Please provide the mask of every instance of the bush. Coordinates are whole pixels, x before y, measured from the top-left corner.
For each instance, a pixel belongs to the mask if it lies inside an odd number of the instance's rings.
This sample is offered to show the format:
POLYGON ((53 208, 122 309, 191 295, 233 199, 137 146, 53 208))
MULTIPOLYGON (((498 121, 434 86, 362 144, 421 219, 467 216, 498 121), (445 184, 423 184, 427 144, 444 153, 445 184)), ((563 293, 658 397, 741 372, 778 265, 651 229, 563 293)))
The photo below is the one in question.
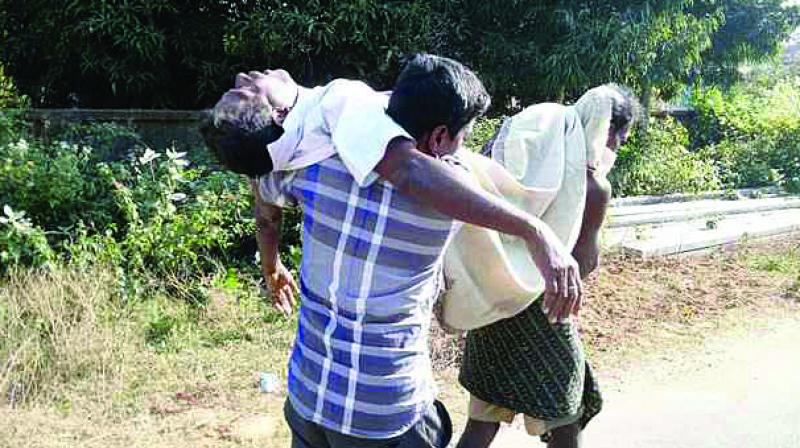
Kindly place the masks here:
POLYGON ((770 160, 771 156, 775 151, 774 142, 767 138, 756 138, 748 141, 733 141, 725 140, 719 143, 710 145, 701 149, 698 154, 701 158, 713 161, 717 168, 721 184, 730 188, 747 187, 760 187, 773 185, 781 179, 778 171, 772 167, 770 160))
POLYGON ((652 123, 646 136, 634 136, 629 143, 620 150, 617 163, 610 176, 615 196, 644 195, 655 195, 681 192, 686 193, 694 193, 716 189, 721 186, 713 163, 688 150, 689 138, 688 131, 673 119, 669 117, 652 123))
POLYGON ((51 261, 54 255, 49 245, 44 232, 41 228, 33 226, 23 211, 16 212, 7 205, 3 205, 3 212, 0 216, 0 274, 4 273, 8 267, 13 265, 42 266, 51 261))
POLYGON ((757 187, 767 185, 780 185, 791 191, 800 191, 800 108, 800 78, 776 72, 774 68, 768 68, 751 82, 738 85, 726 92, 715 89, 694 93, 693 104, 698 113, 697 125, 692 129, 694 143, 701 155, 717 164, 723 186, 727 188, 757 187))
POLYGON ((486 144, 495 136, 495 133, 499 131, 505 117, 490 118, 488 117, 483 117, 476 120, 471 133, 468 137, 465 143, 466 147, 473 151, 481 152, 486 144))
POLYGON ((63 141, 51 144, 36 140, 23 139, 0 146, 0 197, 3 203, 25 211, 36 225, 54 231, 67 231, 68 227, 80 220, 96 228, 104 228, 115 220, 110 203, 114 199, 102 180, 98 177, 91 147, 72 144, 63 141))
MULTIPOLYGON (((249 186, 240 176, 225 172, 216 172, 187 160, 184 154, 168 149, 161 153, 140 145, 116 160, 108 160, 118 137, 132 138, 129 130, 110 127, 71 128, 63 137, 73 139, 50 141, 23 138, 0 145, 0 203, 7 206, 5 216, 0 222, 0 249, 3 255, 3 271, 12 266, 37 266, 59 258, 79 266, 107 263, 119 268, 124 283, 138 288, 145 279, 158 278, 162 281, 203 277, 215 272, 223 265, 253 269, 252 257, 255 250, 249 186)), ((200 289, 188 288, 194 295, 200 289)))

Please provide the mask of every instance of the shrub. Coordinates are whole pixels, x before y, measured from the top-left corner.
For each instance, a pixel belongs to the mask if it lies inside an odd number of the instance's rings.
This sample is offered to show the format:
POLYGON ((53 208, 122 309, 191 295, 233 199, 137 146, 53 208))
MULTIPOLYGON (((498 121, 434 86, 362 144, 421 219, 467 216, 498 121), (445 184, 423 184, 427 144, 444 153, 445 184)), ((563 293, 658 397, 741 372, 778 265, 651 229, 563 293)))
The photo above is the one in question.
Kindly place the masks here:
POLYGON ((54 255, 47 241, 44 231, 40 228, 33 226, 23 211, 16 212, 7 205, 3 205, 3 212, 0 216, 0 274, 4 273, 8 267, 14 265, 41 266, 53 260, 54 255))
POLYGON ((717 189, 720 185, 714 165, 697 154, 690 152, 687 148, 689 141, 688 131, 671 117, 652 123, 646 136, 634 136, 629 143, 620 150, 618 161, 610 176, 615 196, 642 195, 654 195, 680 192, 691 193, 717 189))
POLYGON ((18 110, 2 109, 0 107, 0 145, 4 145, 18 140, 24 137, 26 129, 22 119, 22 111, 18 110))
POLYGON ((726 140, 702 148, 698 153, 700 157, 715 162, 721 184, 730 188, 745 187, 759 187, 773 185, 781 179, 778 171, 772 167, 770 159, 775 150, 773 141, 766 137, 745 141, 734 141, 726 140))
MULTIPOLYGON (((58 257, 82 267, 104 262, 118 268, 122 282, 135 290, 155 278, 168 285, 167 279, 191 279, 205 276, 226 265, 252 269, 252 255, 255 250, 249 186, 240 176, 225 172, 216 172, 188 161, 184 154, 169 149, 161 153, 145 146, 136 146, 126 154, 116 153, 115 143, 120 137, 136 140, 136 136, 126 129, 104 126, 74 127, 61 136, 70 140, 47 141, 23 138, 0 145, 0 204, 6 204, 8 211, 0 224, 0 248, 3 254, 3 271, 9 266, 41 265, 58 257)), ((187 288, 194 294, 199 294, 200 288, 187 288)))
POLYGON ((695 93, 693 103, 698 113, 697 125, 692 129, 694 145, 700 148, 700 154, 717 164, 723 185, 727 188, 754 187, 768 185, 780 185, 791 191, 800 191, 800 82, 800 78, 774 72, 778 69, 770 68, 749 83, 739 84, 726 93, 716 89, 695 93))
POLYGON ((96 175, 97 169, 91 147, 72 144, 63 141, 51 144, 36 140, 20 139, 0 147, 0 197, 3 203, 10 204, 16 209, 24 210, 35 224, 52 231, 64 231, 79 220, 93 227, 100 228, 108 226, 115 219, 109 203, 113 198, 111 193, 96 175))

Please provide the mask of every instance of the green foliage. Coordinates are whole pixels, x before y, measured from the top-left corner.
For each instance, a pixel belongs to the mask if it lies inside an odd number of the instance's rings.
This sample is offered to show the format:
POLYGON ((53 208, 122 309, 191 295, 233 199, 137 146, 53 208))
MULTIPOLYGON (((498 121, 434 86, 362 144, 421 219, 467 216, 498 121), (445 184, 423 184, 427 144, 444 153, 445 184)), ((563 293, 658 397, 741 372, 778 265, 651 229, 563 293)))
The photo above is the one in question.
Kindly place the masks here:
POLYGON ((741 78, 739 71, 740 64, 764 62, 779 53, 785 40, 800 24, 800 10, 796 7, 783 7, 785 0, 728 0, 724 1, 696 1, 693 10, 694 14, 699 15, 710 13, 716 10, 724 13, 724 24, 712 35, 712 45, 703 56, 702 74, 705 82, 728 86, 741 78))
POLYGON ((76 0, 62 3, 42 0, 0 0, 0 58, 22 92, 28 94, 35 105, 107 107, 157 107, 192 108, 209 106, 230 83, 236 71, 278 67, 285 68, 304 84, 320 84, 337 77, 362 78, 380 88, 391 88, 400 56, 419 50, 451 56, 476 69, 489 88, 499 112, 514 111, 519 104, 576 98, 588 88, 611 80, 628 84, 648 98, 651 90, 669 98, 681 83, 697 80, 698 74, 713 82, 745 60, 759 60, 773 55, 798 22, 797 7, 783 8, 780 0, 581 1, 461 0, 358 0, 289 2, 281 0, 206 0, 190 2, 155 0, 76 0))
POLYGON ((749 256, 749 265, 754 269, 771 273, 788 274, 796 274, 800 275, 800 250, 794 248, 787 252, 775 253, 760 253, 749 256))
POLYGON ((5 145, 23 138, 26 134, 26 127, 22 117, 22 111, 10 109, 11 110, 0 110, 0 145, 5 145))
POLYGON ((480 118, 475 122, 472 130, 465 143, 466 147, 473 151, 480 152, 484 149, 485 145, 492 139, 499 130, 502 124, 504 117, 500 117, 496 118, 480 118))
POLYGON ((641 195, 656 195, 680 192, 693 193, 717 189, 720 184, 713 164, 687 149, 689 142, 688 130, 671 118, 666 118, 651 125, 650 129, 646 136, 636 136, 620 150, 618 161, 610 176, 615 196, 641 195))
POLYGON ((667 98, 675 94, 683 84, 705 74, 705 61, 713 61, 713 74, 723 64, 734 67, 745 59, 762 58, 775 53, 781 43, 798 23, 797 7, 783 8, 778 0, 758 2, 758 7, 751 7, 753 2, 708 0, 646 1, 529 2, 500 0, 441 0, 436 3, 431 47, 437 52, 450 55, 475 68, 487 85, 500 111, 514 109, 513 104, 528 104, 549 100, 562 101, 578 97, 588 88, 611 80, 629 85, 644 95, 647 104, 651 90, 667 98), (722 48, 747 48, 747 51, 714 52, 722 48))
POLYGON ((0 109, 11 108, 18 108, 24 105, 26 101, 26 98, 19 95, 15 85, 12 79, 6 75, 4 66, 0 63, 0 109))
POLYGON ((713 160, 718 166, 721 180, 726 187, 737 188, 778 184, 791 191, 800 191, 800 78, 782 75, 771 70, 749 83, 741 83, 726 92, 715 89, 695 93, 693 101, 699 116, 694 130, 695 143, 703 157, 713 160))
POLYGON ((100 180, 95 177, 96 171, 90 147, 72 144, 62 141, 50 144, 35 140, 20 139, 16 141, 0 146, 0 196, 4 203, 12 204, 15 209, 25 210, 36 224, 55 231, 68 227, 79 220, 83 220, 88 225, 99 228, 105 227, 114 221, 114 216, 107 213, 109 209, 107 203, 113 199, 100 180))
POLYGON ((427 36, 430 32, 430 2, 406 2, 371 0, 341 0, 333 3, 317 0, 290 2, 275 0, 260 2, 240 17, 227 29, 224 38, 226 51, 251 68, 284 67, 304 82, 318 83, 342 76, 363 79, 381 87, 388 87, 393 84, 398 58, 404 54, 425 50, 427 36))
POLYGON ((51 261, 54 256, 44 233, 40 228, 33 226, 23 211, 16 212, 7 205, 3 205, 3 212, 0 216, 0 274, 4 273, 8 267, 14 265, 41 266, 51 261))
POLYGON ((424 49, 428 28, 429 9, 426 2, 407 2, 364 0, 286 2, 281 0, 234 1, 226 0, 205 0, 190 2, 155 0, 77 0, 64 3, 41 0, 0 0, 0 29, 8 33, 0 52, 0 56, 22 91, 30 95, 35 105, 101 107, 153 107, 186 108, 209 107, 230 84, 236 71, 279 67, 287 69, 303 82, 316 84, 338 77, 365 78, 385 86, 392 85, 398 55, 424 49))
POLYGON ((770 164, 769 158, 775 149, 772 141, 767 138, 759 138, 745 142, 728 140, 702 148, 699 153, 702 158, 714 161, 717 167, 720 181, 722 185, 732 188, 745 187, 759 187, 773 185, 780 180, 780 174, 770 164))
MULTIPOLYGON (((122 159, 109 161, 105 157, 117 136, 131 137, 130 131, 106 127, 88 129, 72 128, 68 134, 91 145, 60 140, 22 139, 0 145, 0 204, 6 204, 5 217, 0 220, 0 248, 3 254, 3 268, 14 265, 39 265, 59 257, 77 265, 89 267, 99 263, 118 267, 123 288, 139 291, 155 278, 168 287, 215 272, 223 265, 249 267, 254 253, 252 207, 248 184, 240 176, 191 165, 184 154, 168 149, 162 153, 140 145, 122 159)), ((205 294, 200 286, 192 286, 177 292, 203 302, 205 294)))
POLYGON ((8 70, 23 92, 29 93, 35 105, 110 107, 193 107, 207 103, 212 91, 218 91, 230 78, 233 62, 226 57, 223 48, 223 31, 243 6, 234 7, 227 1, 180 2, 156 0, 81 0, 65 2, 55 2, 40 0, 3 0, 0 5, 7 13, 0 18, 0 25, 7 34, 1 51, 8 70))

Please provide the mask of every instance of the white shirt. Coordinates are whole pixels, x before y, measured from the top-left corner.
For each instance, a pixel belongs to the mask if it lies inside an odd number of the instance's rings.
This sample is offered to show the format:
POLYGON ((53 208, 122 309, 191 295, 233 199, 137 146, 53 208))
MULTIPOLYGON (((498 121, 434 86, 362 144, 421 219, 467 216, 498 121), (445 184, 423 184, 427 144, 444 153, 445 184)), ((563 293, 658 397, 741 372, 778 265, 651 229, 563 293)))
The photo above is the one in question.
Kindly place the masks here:
POLYGON ((341 79, 337 79, 325 86, 308 89, 300 87, 297 103, 284 120, 284 135, 267 147, 272 159, 274 171, 292 171, 315 164, 337 153, 360 187, 369 186, 377 177, 374 168, 383 157, 388 143, 396 137, 413 138, 386 114, 389 97, 387 93, 376 92, 363 82, 341 79))

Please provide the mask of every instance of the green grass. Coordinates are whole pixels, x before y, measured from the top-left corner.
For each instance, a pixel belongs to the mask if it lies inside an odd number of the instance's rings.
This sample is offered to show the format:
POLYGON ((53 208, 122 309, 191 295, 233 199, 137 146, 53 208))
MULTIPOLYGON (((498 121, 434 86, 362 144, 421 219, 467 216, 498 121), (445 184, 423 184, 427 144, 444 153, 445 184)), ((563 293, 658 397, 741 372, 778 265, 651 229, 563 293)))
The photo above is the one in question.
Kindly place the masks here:
POLYGON ((787 251, 779 253, 760 253, 748 255, 748 263, 751 268, 765 272, 788 275, 800 275, 800 248, 792 248, 787 251))

